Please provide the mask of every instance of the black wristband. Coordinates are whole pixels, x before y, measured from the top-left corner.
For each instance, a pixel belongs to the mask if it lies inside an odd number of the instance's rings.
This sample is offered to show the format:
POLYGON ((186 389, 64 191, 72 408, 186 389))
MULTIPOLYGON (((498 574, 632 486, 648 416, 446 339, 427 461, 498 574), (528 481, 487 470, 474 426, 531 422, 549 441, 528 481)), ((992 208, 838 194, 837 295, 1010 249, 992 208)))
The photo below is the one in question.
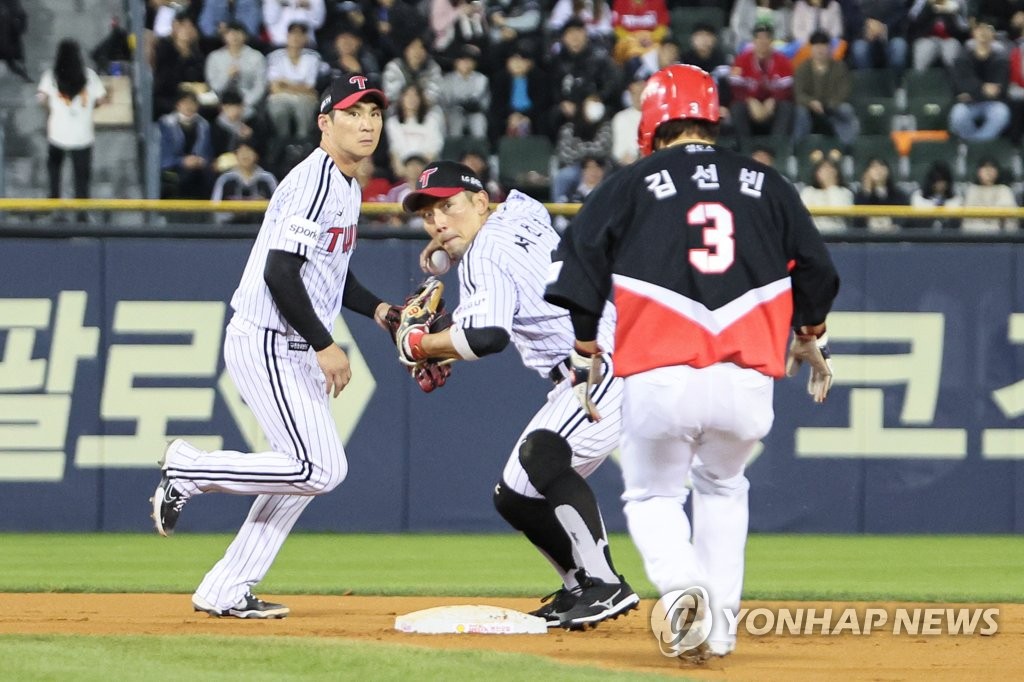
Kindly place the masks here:
POLYGON ((570 315, 576 340, 587 341, 596 339, 600 316, 577 308, 570 309, 570 315))

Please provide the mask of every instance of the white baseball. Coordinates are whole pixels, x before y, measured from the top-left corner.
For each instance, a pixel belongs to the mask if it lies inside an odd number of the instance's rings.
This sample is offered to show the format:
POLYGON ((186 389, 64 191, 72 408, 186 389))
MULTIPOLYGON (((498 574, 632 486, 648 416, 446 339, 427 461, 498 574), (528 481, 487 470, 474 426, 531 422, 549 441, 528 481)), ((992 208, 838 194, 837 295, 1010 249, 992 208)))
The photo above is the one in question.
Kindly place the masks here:
POLYGON ((449 270, 451 263, 449 256, 443 249, 438 249, 431 254, 428 263, 428 271, 433 275, 439 276, 444 274, 449 270))

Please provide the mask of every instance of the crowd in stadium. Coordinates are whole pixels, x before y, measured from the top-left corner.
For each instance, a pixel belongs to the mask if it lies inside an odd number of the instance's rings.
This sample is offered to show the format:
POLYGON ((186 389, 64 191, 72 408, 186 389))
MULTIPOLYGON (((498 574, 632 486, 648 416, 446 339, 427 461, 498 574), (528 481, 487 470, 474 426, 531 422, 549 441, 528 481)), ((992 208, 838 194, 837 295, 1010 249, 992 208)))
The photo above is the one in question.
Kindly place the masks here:
MULTIPOLYGON (((579 202, 608 174, 635 159, 639 98, 645 78, 662 66, 679 62, 699 65, 718 80, 723 108, 720 143, 773 164, 799 184, 808 205, 887 204, 1017 206, 1024 176, 1018 151, 1024 129, 1024 0, 610 0, 280 0, 149 0, 148 51, 153 73, 154 116, 161 126, 164 198, 267 198, 277 181, 314 144, 317 94, 334 78, 356 71, 380 80, 391 103, 379 151, 360 179, 366 201, 399 201, 427 162, 443 157, 463 160, 486 176, 495 199, 513 185, 548 201, 579 202)), ((967 219, 961 222, 911 221, 902 225, 982 231, 1016 230, 1016 221, 967 219)), ((821 217, 820 229, 895 229, 891 219, 849 220, 821 217)))

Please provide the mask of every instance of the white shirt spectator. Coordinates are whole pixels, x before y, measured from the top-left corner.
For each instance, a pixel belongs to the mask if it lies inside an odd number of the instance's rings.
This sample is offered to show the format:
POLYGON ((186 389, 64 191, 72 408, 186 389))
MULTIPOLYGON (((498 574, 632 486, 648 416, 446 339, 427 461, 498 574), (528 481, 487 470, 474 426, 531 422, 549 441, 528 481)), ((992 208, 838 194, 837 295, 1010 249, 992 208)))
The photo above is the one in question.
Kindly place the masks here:
POLYGON ((49 114, 47 122, 47 139, 52 145, 66 150, 86 148, 92 146, 95 140, 95 128, 93 120, 93 112, 97 102, 106 96, 106 91, 96 72, 86 66, 86 84, 83 91, 70 100, 66 99, 59 91, 52 70, 45 71, 38 87, 38 97, 49 105, 49 114))
POLYGON ((622 165, 626 165, 636 160, 639 155, 637 132, 642 112, 631 106, 629 108, 621 110, 611 118, 612 138, 612 157, 615 162, 622 165))
POLYGON ((326 14, 325 0, 263 0, 263 17, 266 30, 272 44, 276 46, 283 46, 286 42, 288 26, 292 23, 297 22, 307 25, 311 41, 314 32, 323 26, 326 14))
POLYGON ((282 80, 294 83, 300 83, 314 89, 320 72, 325 67, 324 63, 317 52, 309 49, 304 49, 297 63, 292 61, 289 57, 287 49, 283 48, 272 52, 267 56, 267 82, 282 80))
POLYGON ((422 122, 408 117, 405 122, 400 122, 397 116, 389 116, 384 124, 390 151, 396 168, 406 158, 414 153, 423 156, 428 162, 437 158, 441 151, 444 139, 444 122, 443 115, 437 107, 431 107, 422 122))
MULTIPOLYGON (((807 185, 799 194, 806 207, 833 207, 852 206, 854 202, 854 195, 850 189, 840 186, 832 186, 821 189, 807 185)), ((820 233, 829 233, 840 232, 846 229, 846 220, 840 217, 826 216, 814 216, 814 221, 820 233)))

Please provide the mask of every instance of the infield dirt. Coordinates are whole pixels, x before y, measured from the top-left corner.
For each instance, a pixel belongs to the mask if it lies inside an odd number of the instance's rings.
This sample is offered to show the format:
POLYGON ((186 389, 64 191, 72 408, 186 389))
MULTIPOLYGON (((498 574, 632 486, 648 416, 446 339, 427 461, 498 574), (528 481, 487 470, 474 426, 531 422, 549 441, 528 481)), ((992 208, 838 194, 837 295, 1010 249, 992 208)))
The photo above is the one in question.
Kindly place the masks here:
MULTIPOLYGON (((525 611, 538 606, 532 599, 260 595, 268 599, 284 602, 293 609, 290 618, 272 621, 244 621, 214 618, 192 611, 188 595, 120 594, 50 594, 0 594, 5 607, 0 617, 0 634, 163 635, 289 636, 350 639, 445 649, 480 649, 533 654, 569 664, 668 674, 711 680, 917 680, 1016 679, 1024 662, 1024 605, 985 605, 999 607, 998 632, 993 635, 894 635, 891 628, 878 629, 869 635, 777 635, 751 636, 742 632, 734 654, 699 667, 661 656, 646 619, 652 604, 643 601, 639 610, 586 632, 550 631, 545 635, 411 635, 394 631, 394 616, 439 605, 477 603, 509 607, 525 611)), ((766 608, 882 608, 892 613, 897 607, 936 607, 930 604, 792 602, 743 602, 747 609, 766 608)))

